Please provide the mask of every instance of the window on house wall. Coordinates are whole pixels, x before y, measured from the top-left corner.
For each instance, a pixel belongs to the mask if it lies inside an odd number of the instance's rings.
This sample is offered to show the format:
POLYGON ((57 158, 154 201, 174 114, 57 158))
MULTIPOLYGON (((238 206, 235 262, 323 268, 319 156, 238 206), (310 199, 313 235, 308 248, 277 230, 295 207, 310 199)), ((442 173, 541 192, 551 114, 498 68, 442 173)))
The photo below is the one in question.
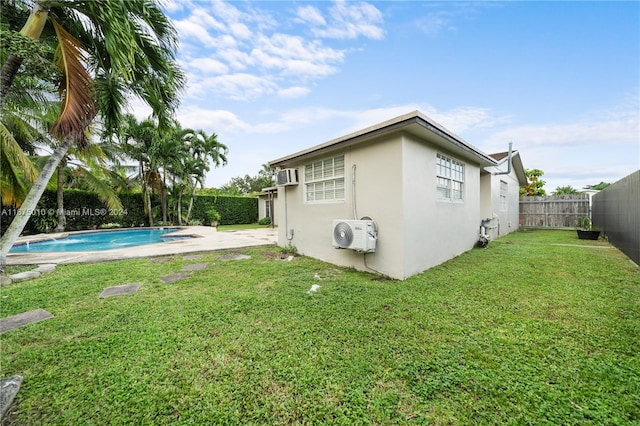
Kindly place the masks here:
POLYGON ((464 194, 464 164, 440 154, 437 154, 436 163, 437 189, 438 198, 442 200, 462 201, 464 194))
POLYGON ((321 160, 305 165, 305 202, 313 203, 343 201, 345 196, 344 177, 344 154, 330 158, 321 160))
POLYGON ((265 217, 271 218, 270 200, 266 200, 265 203, 265 217))
POLYGON ((505 181, 500 181, 500 210, 503 211, 507 211, 507 207, 508 205, 507 201, 508 189, 508 185, 505 181))

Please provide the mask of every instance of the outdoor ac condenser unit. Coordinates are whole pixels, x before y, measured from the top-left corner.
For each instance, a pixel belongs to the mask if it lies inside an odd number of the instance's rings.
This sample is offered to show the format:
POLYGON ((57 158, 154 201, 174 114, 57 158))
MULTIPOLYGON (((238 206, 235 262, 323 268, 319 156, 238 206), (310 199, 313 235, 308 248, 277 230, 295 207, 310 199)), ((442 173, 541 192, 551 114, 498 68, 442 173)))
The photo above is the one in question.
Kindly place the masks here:
POLYGON ((365 253, 375 252, 377 237, 376 224, 371 220, 348 220, 339 219, 333 220, 332 233, 333 248, 345 248, 354 250, 365 253))
POLYGON ((298 180, 297 169, 283 169, 276 172, 276 185, 281 186, 298 185, 298 180))

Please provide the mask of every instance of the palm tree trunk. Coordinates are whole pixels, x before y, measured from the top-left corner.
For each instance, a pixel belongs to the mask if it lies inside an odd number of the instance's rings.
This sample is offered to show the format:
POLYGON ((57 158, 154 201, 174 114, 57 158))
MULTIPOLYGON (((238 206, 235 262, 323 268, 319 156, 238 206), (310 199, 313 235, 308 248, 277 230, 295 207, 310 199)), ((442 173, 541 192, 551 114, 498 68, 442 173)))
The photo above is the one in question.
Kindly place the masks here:
MULTIPOLYGON (((180 189, 178 195, 177 213, 178 217, 178 225, 182 225, 182 199, 183 191, 184 190, 180 189)), ((174 183, 174 187, 175 189, 175 185, 174 183)))
POLYGON ((192 210, 196 188, 194 184, 190 197, 189 205, 186 217, 186 221, 188 225, 189 223, 190 217, 192 210))
POLYGON ((53 152, 32 186, 23 203, 7 230, 0 240, 0 270, 4 270, 6 263, 7 254, 22 232, 42 195, 49 181, 55 172, 58 165, 63 159, 72 143, 71 138, 65 138, 53 152))
POLYGON ((163 226, 167 226, 167 204, 166 183, 166 170, 167 169, 163 170, 163 179, 161 191, 162 215, 163 213, 163 226))
POLYGON ((0 109, 2 109, 4 105, 4 99, 23 61, 24 60, 13 55, 10 55, 4 63, 0 72, 0 109))
MULTIPOLYGON (((19 33, 35 40, 39 39, 48 18, 48 13, 49 9, 47 0, 39 0, 35 5, 27 21, 19 33)), ((11 54, 6 60, 2 67, 0 77, 0 111, 3 107, 5 97, 23 61, 23 58, 19 58, 11 54)))
POLYGON ((149 226, 153 226, 153 217, 151 209, 151 200, 149 187, 147 183, 147 179, 144 167, 144 163, 141 158, 139 162, 140 168, 140 172, 141 184, 143 188, 144 200, 145 205, 148 217, 149 226))
POLYGON ((145 192, 148 215, 149 225, 151 227, 154 225, 153 220, 153 215, 151 203, 151 189, 147 182, 145 177, 145 192))
POLYGON ((57 232, 64 232, 66 225, 66 216, 64 210, 64 169, 66 161, 61 160, 57 167, 57 201, 58 223, 54 231, 57 232))

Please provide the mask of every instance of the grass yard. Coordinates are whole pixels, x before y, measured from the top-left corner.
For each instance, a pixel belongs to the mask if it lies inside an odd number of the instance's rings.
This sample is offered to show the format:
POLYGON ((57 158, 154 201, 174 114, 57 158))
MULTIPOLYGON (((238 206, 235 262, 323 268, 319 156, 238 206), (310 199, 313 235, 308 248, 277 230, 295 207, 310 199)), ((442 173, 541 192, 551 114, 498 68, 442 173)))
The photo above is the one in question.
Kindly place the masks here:
POLYGON ((402 282, 333 266, 304 256, 283 262, 276 247, 237 250, 252 257, 248 260, 220 261, 227 252, 206 253, 202 260, 186 261, 180 257, 158 264, 145 259, 59 267, 52 275, 0 288, 1 318, 41 307, 56 317, 0 335, 0 377, 24 375, 24 383, 3 425, 321 424, 567 424, 620 425, 640 423, 640 268, 605 242, 578 241, 574 231, 529 231, 512 234, 402 282), (157 277, 179 271, 186 263, 210 263, 206 270, 192 272, 191 278, 165 285, 157 277), (98 300, 104 287, 134 282, 143 283, 138 293, 98 300), (313 284, 322 286, 316 293, 307 294, 313 284))

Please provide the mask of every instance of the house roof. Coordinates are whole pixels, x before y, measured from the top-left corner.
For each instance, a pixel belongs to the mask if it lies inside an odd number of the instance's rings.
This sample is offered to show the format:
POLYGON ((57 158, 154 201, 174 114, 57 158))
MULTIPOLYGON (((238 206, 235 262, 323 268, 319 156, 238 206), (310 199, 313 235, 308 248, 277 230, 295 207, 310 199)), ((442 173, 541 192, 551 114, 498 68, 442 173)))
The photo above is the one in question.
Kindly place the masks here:
POLYGON ((419 111, 414 111, 378 124, 286 156, 269 162, 270 167, 286 167, 291 164, 319 154, 328 153, 351 146, 369 141, 377 137, 398 132, 405 132, 415 135, 436 145, 444 148, 464 158, 477 162, 482 167, 498 165, 496 160, 473 146, 454 134, 419 111))
POLYGON ((508 151, 503 152, 490 154, 489 155, 497 161, 499 161, 507 157, 508 155, 508 151))

